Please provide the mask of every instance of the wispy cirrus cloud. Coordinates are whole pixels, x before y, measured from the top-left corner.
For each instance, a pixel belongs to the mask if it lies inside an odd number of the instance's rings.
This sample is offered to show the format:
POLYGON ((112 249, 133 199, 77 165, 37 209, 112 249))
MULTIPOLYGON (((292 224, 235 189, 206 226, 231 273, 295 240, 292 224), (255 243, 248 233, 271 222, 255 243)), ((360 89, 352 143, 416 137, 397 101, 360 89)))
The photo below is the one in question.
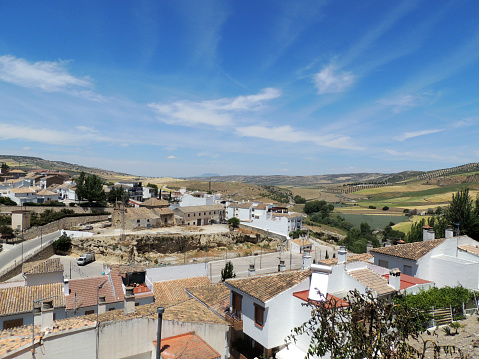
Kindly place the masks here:
POLYGON ((407 132, 393 138, 394 139, 398 141, 402 141, 413 138, 421 136, 428 135, 445 131, 445 129, 432 129, 430 130, 424 130, 409 132, 407 132))
POLYGON ((354 75, 350 72, 346 71, 342 71, 337 68, 333 65, 329 65, 324 67, 319 73, 315 74, 313 78, 317 89, 319 94, 334 93, 338 93, 346 91, 354 82, 354 75))
POLYGON ((320 136, 312 135, 308 132, 300 131, 296 130, 288 125, 276 127, 254 126, 238 127, 236 130, 237 134, 244 137, 252 137, 265 139, 280 142, 297 143, 310 142, 320 146, 332 148, 352 150, 362 150, 363 148, 354 144, 351 138, 347 136, 335 135, 328 135, 320 136))
POLYGON ((430 161, 430 160, 460 162, 465 160, 453 155, 444 155, 435 153, 415 152, 407 151, 403 152, 395 151, 397 150, 386 149, 385 152, 392 157, 400 159, 410 159, 412 158, 417 160, 430 161))
POLYGON ((176 101, 168 104, 158 103, 150 103, 148 106, 156 112, 160 120, 168 124, 172 124, 189 126, 200 125, 200 124, 214 126, 227 126, 233 124, 234 115, 246 111, 255 111, 261 109, 265 102, 275 99, 281 96, 281 91, 274 88, 265 88, 257 94, 215 100, 196 102, 186 100, 176 101))
POLYGON ((72 75, 67 71, 66 66, 67 62, 63 61, 53 62, 44 61, 31 63, 23 59, 8 55, 0 56, 0 80, 6 82, 20 86, 30 88, 37 88, 47 92, 56 92, 74 88, 88 88, 92 86, 92 81, 88 78, 79 78, 72 75))

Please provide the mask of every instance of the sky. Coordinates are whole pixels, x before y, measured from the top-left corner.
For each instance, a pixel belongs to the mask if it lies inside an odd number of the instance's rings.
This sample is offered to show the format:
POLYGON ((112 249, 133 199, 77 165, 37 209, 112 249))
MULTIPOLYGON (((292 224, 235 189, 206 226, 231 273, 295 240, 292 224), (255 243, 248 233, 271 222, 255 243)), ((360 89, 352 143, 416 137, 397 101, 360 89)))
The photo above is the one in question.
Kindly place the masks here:
POLYGON ((249 0, 225 1, 137 0, 27 1, 0 1, 0 154, 33 156, 145 176, 164 177, 185 177, 211 173, 222 175, 311 175, 368 172, 392 173, 407 170, 433 170, 479 161, 479 3, 475 1, 311 1, 249 0))

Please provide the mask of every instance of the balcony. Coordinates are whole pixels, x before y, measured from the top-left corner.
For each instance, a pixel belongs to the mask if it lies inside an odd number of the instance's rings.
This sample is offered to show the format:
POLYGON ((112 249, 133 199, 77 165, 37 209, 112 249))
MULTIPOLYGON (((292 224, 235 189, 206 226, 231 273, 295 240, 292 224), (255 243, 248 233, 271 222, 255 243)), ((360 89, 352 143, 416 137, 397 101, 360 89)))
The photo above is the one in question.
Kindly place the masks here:
POLYGON ((242 331, 243 329, 243 322, 241 319, 240 314, 239 316, 233 313, 226 313, 225 316, 225 318, 229 325, 231 325, 234 329, 238 331, 242 331))

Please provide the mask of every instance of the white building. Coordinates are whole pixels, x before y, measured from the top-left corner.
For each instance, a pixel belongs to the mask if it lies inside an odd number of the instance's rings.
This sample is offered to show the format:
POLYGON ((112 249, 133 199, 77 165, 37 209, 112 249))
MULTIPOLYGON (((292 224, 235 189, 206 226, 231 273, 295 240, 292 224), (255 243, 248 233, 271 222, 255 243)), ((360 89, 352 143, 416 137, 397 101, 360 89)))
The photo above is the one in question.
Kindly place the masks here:
POLYGON ((469 289, 479 290, 479 242, 467 236, 463 236, 453 237, 452 229, 446 230, 446 238, 438 239, 434 239, 434 233, 426 228, 424 232, 424 240, 420 242, 409 243, 386 247, 372 249, 370 253, 374 255, 374 263, 385 268, 399 268, 403 273, 435 282, 438 287, 449 286, 453 287, 459 285, 469 289))
POLYGON ((243 203, 231 203, 227 208, 227 219, 230 219, 234 217, 239 219, 241 221, 245 221, 250 222, 252 219, 252 211, 254 204, 251 202, 247 202, 243 203))

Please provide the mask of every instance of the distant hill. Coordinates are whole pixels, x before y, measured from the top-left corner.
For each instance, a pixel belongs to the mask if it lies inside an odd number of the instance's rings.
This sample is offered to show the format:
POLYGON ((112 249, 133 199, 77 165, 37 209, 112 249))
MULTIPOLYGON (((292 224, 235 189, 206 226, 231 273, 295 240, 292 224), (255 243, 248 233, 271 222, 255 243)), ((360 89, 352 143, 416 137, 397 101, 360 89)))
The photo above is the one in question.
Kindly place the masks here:
POLYGON ((18 168, 27 171, 37 169, 45 169, 68 173, 72 176, 76 176, 83 172, 91 174, 95 174, 106 180, 110 180, 130 178, 136 177, 129 174, 106 170, 92 167, 88 167, 76 164, 73 164, 61 161, 53 161, 47 160, 37 157, 24 156, 0 155, 0 162, 6 162, 11 167, 18 168))
POLYGON ((216 177, 220 176, 219 174, 211 173, 207 173, 203 174, 197 177, 203 178, 208 177, 206 178, 211 177, 216 177))

